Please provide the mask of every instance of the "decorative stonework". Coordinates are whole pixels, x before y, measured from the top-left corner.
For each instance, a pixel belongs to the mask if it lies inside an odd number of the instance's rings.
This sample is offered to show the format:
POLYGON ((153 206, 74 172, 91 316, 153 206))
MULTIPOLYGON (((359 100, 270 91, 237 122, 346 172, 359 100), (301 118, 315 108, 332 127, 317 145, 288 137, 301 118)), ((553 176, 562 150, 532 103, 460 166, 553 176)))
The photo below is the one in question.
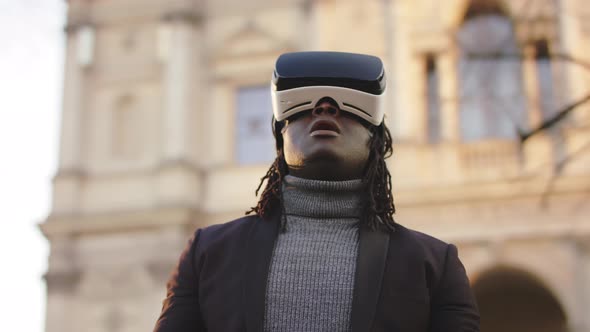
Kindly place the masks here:
POLYGON ((76 294, 82 275, 81 271, 75 270, 71 271, 51 271, 45 274, 44 277, 47 285, 47 289, 49 293, 55 293, 76 294))
POLYGON ((166 22, 182 22, 189 23, 195 25, 201 24, 203 21, 202 15, 194 11, 177 10, 179 11, 172 11, 167 13, 162 16, 162 20, 166 22))
POLYGON ((229 36, 223 43, 221 47, 216 52, 216 56, 221 57, 227 57, 236 58, 244 56, 251 56, 259 54, 265 54, 279 52, 286 49, 290 49, 291 47, 288 42, 282 40, 271 33, 260 28, 254 20, 246 20, 240 28, 229 36))
POLYGON ((522 45, 526 45, 537 40, 546 40, 552 42, 557 40, 557 34, 559 30, 558 24, 559 24, 557 15, 558 11, 555 7, 555 1, 551 0, 537 0, 525 2, 526 6, 519 8, 514 13, 517 37, 519 41, 522 45))

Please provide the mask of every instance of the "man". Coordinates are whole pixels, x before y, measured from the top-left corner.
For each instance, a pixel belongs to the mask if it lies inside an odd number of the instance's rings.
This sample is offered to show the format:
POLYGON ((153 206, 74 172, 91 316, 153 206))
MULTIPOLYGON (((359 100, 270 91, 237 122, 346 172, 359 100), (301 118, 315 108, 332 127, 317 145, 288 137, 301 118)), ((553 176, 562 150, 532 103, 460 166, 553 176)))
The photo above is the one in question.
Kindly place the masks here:
POLYGON ((277 158, 263 178, 257 192, 266 180, 266 186, 257 205, 250 212, 256 213, 228 223, 198 229, 186 248, 168 284, 168 293, 155 332, 208 331, 329 331, 468 332, 479 331, 479 316, 464 268, 459 260, 456 247, 395 223, 392 216, 395 210, 391 193, 391 178, 384 159, 392 153, 392 138, 383 121, 382 99, 385 86, 385 77, 381 61, 374 56, 329 52, 303 52, 283 54, 277 61, 273 78, 273 131, 276 141, 277 158))

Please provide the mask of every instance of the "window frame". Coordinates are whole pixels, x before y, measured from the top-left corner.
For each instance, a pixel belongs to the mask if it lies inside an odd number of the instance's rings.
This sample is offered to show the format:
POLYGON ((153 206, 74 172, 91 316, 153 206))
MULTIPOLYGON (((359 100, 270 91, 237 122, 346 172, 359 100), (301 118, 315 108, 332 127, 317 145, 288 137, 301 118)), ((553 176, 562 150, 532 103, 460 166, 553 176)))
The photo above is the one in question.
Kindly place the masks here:
MULTIPOLYGON (((239 116, 239 94, 241 89, 253 89, 257 88, 262 89, 267 88, 269 93, 269 101, 270 103, 270 85, 268 81, 255 80, 251 81, 241 81, 234 84, 232 88, 232 96, 233 100, 232 104, 232 117, 231 115, 232 123, 232 138, 231 142, 232 146, 232 157, 231 159, 234 166, 241 167, 258 167, 260 166, 271 165, 275 158, 274 152, 275 140, 272 135, 272 131, 270 128, 271 123, 268 121, 269 130, 272 140, 272 147, 273 155, 271 159, 263 161, 259 160, 243 162, 239 157, 240 151, 239 138, 240 140, 240 130, 238 126, 239 116)), ((272 104, 269 103, 269 115, 272 117, 272 104)))

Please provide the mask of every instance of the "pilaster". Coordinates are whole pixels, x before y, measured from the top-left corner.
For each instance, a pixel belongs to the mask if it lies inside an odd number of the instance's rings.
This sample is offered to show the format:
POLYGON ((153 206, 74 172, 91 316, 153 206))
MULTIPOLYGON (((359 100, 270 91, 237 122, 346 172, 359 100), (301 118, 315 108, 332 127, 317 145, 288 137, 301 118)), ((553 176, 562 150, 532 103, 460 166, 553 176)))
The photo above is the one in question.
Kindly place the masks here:
POLYGON ((198 76, 202 75, 202 68, 199 68, 201 55, 200 49, 202 38, 199 23, 200 19, 192 15, 186 15, 182 13, 172 13, 163 17, 162 26, 160 54, 163 65, 164 109, 162 122, 163 126, 162 160, 166 162, 187 159, 190 155, 189 146, 190 132, 195 126, 190 121, 195 113, 199 112, 199 108, 196 102, 200 101, 198 86, 199 80, 198 76))
POLYGON ((47 309, 45 327, 45 332, 68 332, 72 331, 72 317, 69 317, 72 304, 76 296, 76 291, 80 279, 81 273, 76 266, 76 260, 73 239, 66 235, 64 236, 49 234, 44 231, 45 234, 51 242, 51 251, 49 259, 49 269, 44 277, 47 289, 47 309))
POLYGON ((388 90, 390 100, 391 110, 385 113, 391 116, 391 130, 393 137, 399 141, 412 141, 413 129, 412 120, 413 106, 407 90, 408 83, 403 75, 411 65, 412 61, 411 59, 412 55, 409 49, 410 42, 409 38, 410 30, 408 26, 410 22, 411 4, 407 2, 394 0, 391 4, 389 18, 391 22, 389 27, 390 31, 385 34, 395 46, 390 48, 388 75, 390 76, 388 90))
POLYGON ((540 99, 538 77, 536 67, 536 60, 535 47, 531 43, 524 46, 523 74, 524 88, 528 112, 528 124, 530 128, 536 128, 543 122, 543 116, 540 107, 540 99))
POLYGON ((162 141, 157 183, 158 189, 158 199, 162 205, 184 205, 195 206, 200 198, 202 183, 199 168, 199 162, 203 154, 203 146, 206 141, 202 131, 203 94, 202 79, 204 75, 204 69, 202 53, 203 38, 201 28, 201 18, 192 13, 179 11, 169 13, 163 16, 160 24, 159 43, 159 57, 163 67, 163 86, 162 141))
POLYGON ((58 171, 54 178, 52 209, 52 213, 73 213, 79 206, 80 186, 84 173, 84 116, 86 111, 84 101, 86 96, 85 91, 86 87, 85 72, 92 62, 94 49, 94 28, 89 24, 85 23, 69 24, 65 29, 66 37, 66 55, 64 81, 64 89, 61 121, 61 133, 59 150, 58 171))
POLYGON ((440 72, 439 77, 440 100, 441 138, 443 142, 457 142, 460 140, 459 131, 459 101, 457 77, 457 50, 451 47, 448 51, 440 54, 437 59, 437 67, 440 72))
POLYGON ((576 284, 576 288, 578 289, 576 302, 576 312, 572 313, 571 332, 585 332, 590 331, 590 315, 588 315, 588 308, 590 308, 590 234, 582 234, 575 239, 574 244, 576 248, 577 259, 576 284))
MULTIPOLYGON (((558 22, 558 43, 551 51, 555 53, 561 53, 572 57, 575 61, 564 61, 560 66, 563 71, 563 75, 559 93, 563 96, 562 100, 558 100, 558 105, 567 105, 579 100, 589 93, 588 84, 589 75, 587 70, 576 64, 577 59, 581 60, 585 57, 583 40, 581 34, 581 19, 573 14, 579 12, 579 6, 587 5, 584 1, 570 0, 556 1, 558 8, 557 13, 559 13, 558 22)), ((581 105, 568 116, 573 120, 571 123, 578 125, 588 124, 590 120, 590 107, 587 105, 581 105)))

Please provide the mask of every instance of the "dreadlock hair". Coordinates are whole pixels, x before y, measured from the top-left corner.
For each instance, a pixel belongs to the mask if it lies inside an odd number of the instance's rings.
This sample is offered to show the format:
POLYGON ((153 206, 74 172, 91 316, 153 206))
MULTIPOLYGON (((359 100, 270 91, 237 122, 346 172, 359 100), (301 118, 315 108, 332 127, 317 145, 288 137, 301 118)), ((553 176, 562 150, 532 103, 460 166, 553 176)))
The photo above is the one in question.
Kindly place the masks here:
POLYGON ((379 126, 370 126, 371 137, 368 144, 370 151, 369 157, 364 171, 363 182, 363 186, 367 197, 363 209, 363 215, 366 219, 364 221, 370 228, 374 230, 378 228, 393 231, 394 227, 393 215, 395 212, 395 207, 392 193, 391 176, 386 164, 385 159, 389 158, 393 153, 391 133, 383 121, 379 126))
MULTIPOLYGON (((373 230, 378 229, 393 231, 394 227, 393 215, 395 211, 392 193, 391 178, 385 159, 390 157, 393 151, 391 134, 384 122, 380 126, 367 125, 371 134, 368 144, 370 151, 368 160, 364 170, 364 175, 362 180, 365 200, 362 207, 362 215, 364 219, 360 221, 373 230)), ((289 173, 283 152, 283 142, 281 130, 284 126, 284 122, 278 122, 273 119, 273 134, 275 138, 277 156, 265 175, 261 179, 260 183, 255 192, 257 196, 265 181, 266 185, 256 206, 251 208, 246 214, 255 213, 265 219, 278 209, 282 208, 283 203, 281 190, 284 176, 289 173)))
POLYGON ((275 145, 277 156, 265 175, 261 179, 259 185, 255 192, 256 197, 266 180, 267 184, 262 193, 257 205, 246 212, 246 215, 254 212, 264 219, 265 219, 271 215, 271 213, 282 207, 282 182, 284 177, 288 172, 288 167, 285 160, 283 150, 283 140, 281 131, 284 126, 284 122, 279 122, 272 118, 272 129, 275 140, 275 145))

